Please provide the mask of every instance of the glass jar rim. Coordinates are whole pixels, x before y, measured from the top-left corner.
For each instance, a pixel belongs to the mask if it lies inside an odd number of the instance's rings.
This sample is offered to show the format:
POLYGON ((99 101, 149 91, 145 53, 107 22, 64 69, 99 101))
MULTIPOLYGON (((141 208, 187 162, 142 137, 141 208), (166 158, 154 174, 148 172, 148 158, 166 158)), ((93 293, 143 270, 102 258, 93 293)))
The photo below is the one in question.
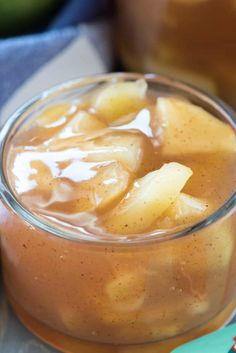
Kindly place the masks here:
POLYGON ((24 114, 37 103, 42 102, 47 98, 52 98, 63 92, 68 92, 74 88, 80 88, 92 84, 109 81, 113 79, 128 80, 133 80, 143 78, 148 82, 157 83, 175 90, 181 91, 184 94, 189 94, 193 97, 197 97, 201 101, 218 111, 222 116, 232 124, 236 125, 236 116, 233 110, 217 97, 206 93, 186 83, 169 78, 169 77, 151 73, 145 74, 118 72, 120 73, 99 74, 87 77, 71 80, 53 87, 36 96, 27 102, 14 112, 3 125, 0 131, 0 151, 1 155, 0 168, 0 197, 12 211, 19 216, 31 226, 38 228, 51 234, 65 239, 84 243, 85 242, 101 245, 132 245, 146 243, 162 242, 174 239, 188 236, 206 228, 235 211, 236 203, 236 189, 233 193, 222 206, 209 216, 199 222, 181 229, 158 230, 130 236, 118 235, 112 236, 107 236, 96 238, 92 232, 84 232, 86 234, 66 228, 65 230, 60 228, 31 212, 25 207, 24 207, 13 193, 5 178, 3 162, 4 149, 10 133, 15 124, 20 118, 24 114))

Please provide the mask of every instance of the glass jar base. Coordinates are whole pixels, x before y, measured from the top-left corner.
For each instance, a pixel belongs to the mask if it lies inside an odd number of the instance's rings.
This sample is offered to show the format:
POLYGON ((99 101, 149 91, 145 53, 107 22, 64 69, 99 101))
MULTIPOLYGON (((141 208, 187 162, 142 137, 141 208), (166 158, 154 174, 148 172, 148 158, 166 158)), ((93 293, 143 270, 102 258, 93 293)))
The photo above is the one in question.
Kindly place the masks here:
POLYGON ((234 302, 229 305, 218 315, 208 323, 177 337, 162 341, 143 344, 131 345, 117 345, 97 343, 77 339, 67 335, 65 335, 55 330, 48 327, 32 317, 28 313, 12 300, 10 302, 16 314, 21 322, 35 335, 46 343, 64 353, 157 353, 169 353, 176 347, 200 336, 211 332, 227 324, 227 323, 234 313, 236 306, 236 302, 234 302))

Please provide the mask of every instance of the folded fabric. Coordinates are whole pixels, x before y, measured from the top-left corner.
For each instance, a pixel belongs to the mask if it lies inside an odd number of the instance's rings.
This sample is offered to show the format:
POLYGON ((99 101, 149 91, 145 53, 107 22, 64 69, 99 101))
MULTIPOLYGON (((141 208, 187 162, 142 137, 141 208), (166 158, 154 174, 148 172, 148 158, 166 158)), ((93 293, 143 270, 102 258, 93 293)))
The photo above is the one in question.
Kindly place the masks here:
POLYGON ((82 22, 86 22, 105 14, 108 8, 108 0, 67 0, 52 19, 48 27, 44 28, 44 32, 7 39, 0 40, 0 114, 4 104, 14 95, 17 90, 17 97, 7 105, 7 109, 0 115, 1 119, 5 119, 15 108, 34 95, 47 88, 66 80, 80 76, 107 71, 110 67, 111 63, 111 56, 108 23, 101 23, 86 25, 78 25, 82 22), (18 95, 19 88, 22 89, 21 94, 18 95), (21 85, 28 83, 26 87, 21 85))
POLYGON ((54 30, 41 34, 25 36, 13 39, 9 39, 0 41, 0 99, 1 121, 5 120, 14 110, 24 102, 45 89, 61 82, 81 76, 108 71, 112 65, 112 58, 110 40, 109 24, 106 22, 101 22, 93 24, 54 30), (3 105, 11 96, 11 99, 3 109, 3 105))
POLYGON ((112 3, 108 0, 67 0, 60 10, 56 17, 52 19, 51 23, 49 27, 50 29, 61 28, 74 25, 77 25, 82 22, 94 20, 94 18, 105 15, 109 12, 109 8, 112 3))

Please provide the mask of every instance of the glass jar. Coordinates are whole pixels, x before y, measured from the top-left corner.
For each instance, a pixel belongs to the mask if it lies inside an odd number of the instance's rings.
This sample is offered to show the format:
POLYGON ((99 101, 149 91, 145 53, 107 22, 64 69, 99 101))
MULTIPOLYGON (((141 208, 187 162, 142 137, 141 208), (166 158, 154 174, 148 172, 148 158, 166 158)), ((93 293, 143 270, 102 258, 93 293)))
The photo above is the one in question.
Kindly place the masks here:
POLYGON ((125 67, 131 71, 144 72, 157 72, 195 85, 200 88, 217 95, 236 108, 236 78, 234 73, 236 69, 236 0, 138 0, 134 1, 116 0, 117 6, 117 42, 121 58, 125 67))
POLYGON ((56 102, 76 98, 83 92, 115 78, 121 80, 134 80, 144 77, 153 91, 182 96, 199 105, 235 128, 235 122, 232 111, 220 101, 214 99, 184 84, 157 75, 125 74, 109 74, 69 82, 46 92, 26 104, 13 115, 9 119, 0 132, 1 163, 0 186, 1 197, 0 216, 2 259, 5 286, 9 300, 20 320, 36 335, 53 346, 64 352, 114 353, 153 352, 166 353, 178 345, 213 330, 226 322, 235 309, 236 297, 236 219, 235 215, 236 199, 235 192, 224 205, 208 218, 183 230, 160 231, 137 236, 131 239, 101 236, 66 229, 51 223, 25 208, 14 195, 6 178, 7 156, 11 142, 24 127, 26 122, 48 106, 56 102))

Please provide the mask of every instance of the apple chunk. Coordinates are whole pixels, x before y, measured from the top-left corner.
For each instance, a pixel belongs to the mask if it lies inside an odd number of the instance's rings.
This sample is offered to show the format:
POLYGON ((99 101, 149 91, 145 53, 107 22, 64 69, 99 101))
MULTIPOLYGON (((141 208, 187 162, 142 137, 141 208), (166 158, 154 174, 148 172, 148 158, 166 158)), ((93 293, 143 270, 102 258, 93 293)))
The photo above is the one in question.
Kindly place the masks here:
POLYGON ((145 275, 139 272, 135 272, 129 271, 131 272, 126 272, 117 276, 117 277, 107 284, 105 291, 107 295, 109 301, 112 305, 113 309, 120 311, 127 312, 133 311, 139 309, 142 305, 144 301, 145 297, 145 275))
POLYGON ((32 161, 31 166, 35 172, 31 176, 30 180, 34 183, 33 196, 31 190, 23 195, 24 201, 35 205, 37 204, 46 209, 51 211, 74 214, 79 212, 92 211, 98 211, 121 199, 127 190, 131 182, 131 175, 120 163, 114 162, 104 165, 98 165, 92 168, 94 175, 88 180, 77 182, 73 181, 68 178, 61 176, 54 179, 49 168, 41 161, 32 161))
POLYGON ((102 129, 106 127, 106 124, 93 115, 81 110, 69 121, 59 133, 57 137, 62 138, 66 138, 71 136, 75 134, 83 134, 88 133, 102 129))
POLYGON ((39 116, 38 115, 36 120, 37 124, 41 127, 47 128, 51 128, 56 127, 62 125, 67 121, 67 117, 71 115, 76 111, 77 107, 75 105, 65 104, 67 103, 62 103, 45 109, 39 116))
POLYGON ((225 152, 236 152, 236 136, 233 130, 230 126, 216 118, 212 115, 201 108, 183 100, 175 98, 163 97, 157 98, 157 116, 159 120, 159 127, 158 131, 162 142, 162 150, 164 155, 168 157, 178 156, 187 154, 202 153, 225 152))
POLYGON ((99 210, 105 207, 124 195, 129 185, 130 181, 130 175, 128 171, 119 163, 114 162, 106 166, 100 167, 96 176, 92 179, 87 182, 88 191, 90 192, 90 199, 92 200, 93 208, 99 210))
POLYGON ((93 98, 92 103, 93 106, 103 119, 108 123, 112 122, 112 121, 130 113, 137 111, 145 106, 146 102, 147 83, 142 79, 136 81, 120 82, 108 84, 104 85, 93 98))
POLYGON ((121 163, 131 172, 144 174, 151 169, 154 165, 154 159, 155 159, 153 146, 147 137, 143 134, 139 132, 110 132, 112 133, 107 133, 100 137, 91 140, 84 143, 81 143, 80 147, 82 151, 86 151, 87 155, 84 159, 89 162, 117 161, 121 163))
POLYGON ((46 149, 52 151, 58 151, 66 149, 78 149, 78 156, 84 156, 80 158, 85 162, 110 162, 115 161, 119 162, 128 170, 133 173, 137 173, 139 177, 154 169, 155 165, 155 155, 153 146, 150 140, 142 133, 138 131, 127 132, 125 131, 114 131, 106 129, 102 129, 102 130, 85 135, 80 136, 76 135, 65 138, 58 138, 52 139, 46 149))
POLYGON ((192 173, 191 169, 178 163, 173 162, 164 165, 158 170, 149 173, 142 178, 135 181, 131 189, 114 209, 105 215, 104 224, 105 228, 111 233, 126 234, 133 234, 142 232, 148 230, 152 225, 175 200, 189 178, 191 177, 192 173))
POLYGON ((54 202, 55 198, 54 191, 52 194, 52 199, 47 205, 49 209, 53 211, 64 212, 65 208, 67 213, 76 214, 74 213, 89 211, 98 211, 108 206, 117 200, 119 201, 125 193, 130 183, 130 173, 119 163, 114 162, 107 165, 97 167, 96 174, 91 179, 77 183, 74 183, 74 191, 73 195, 70 194, 67 200, 61 198, 61 202, 54 202))
POLYGON ((210 207, 209 203, 205 201, 186 194, 181 192, 173 204, 168 208, 157 222, 158 228, 169 228, 180 225, 192 223, 208 215, 211 208, 210 207))

